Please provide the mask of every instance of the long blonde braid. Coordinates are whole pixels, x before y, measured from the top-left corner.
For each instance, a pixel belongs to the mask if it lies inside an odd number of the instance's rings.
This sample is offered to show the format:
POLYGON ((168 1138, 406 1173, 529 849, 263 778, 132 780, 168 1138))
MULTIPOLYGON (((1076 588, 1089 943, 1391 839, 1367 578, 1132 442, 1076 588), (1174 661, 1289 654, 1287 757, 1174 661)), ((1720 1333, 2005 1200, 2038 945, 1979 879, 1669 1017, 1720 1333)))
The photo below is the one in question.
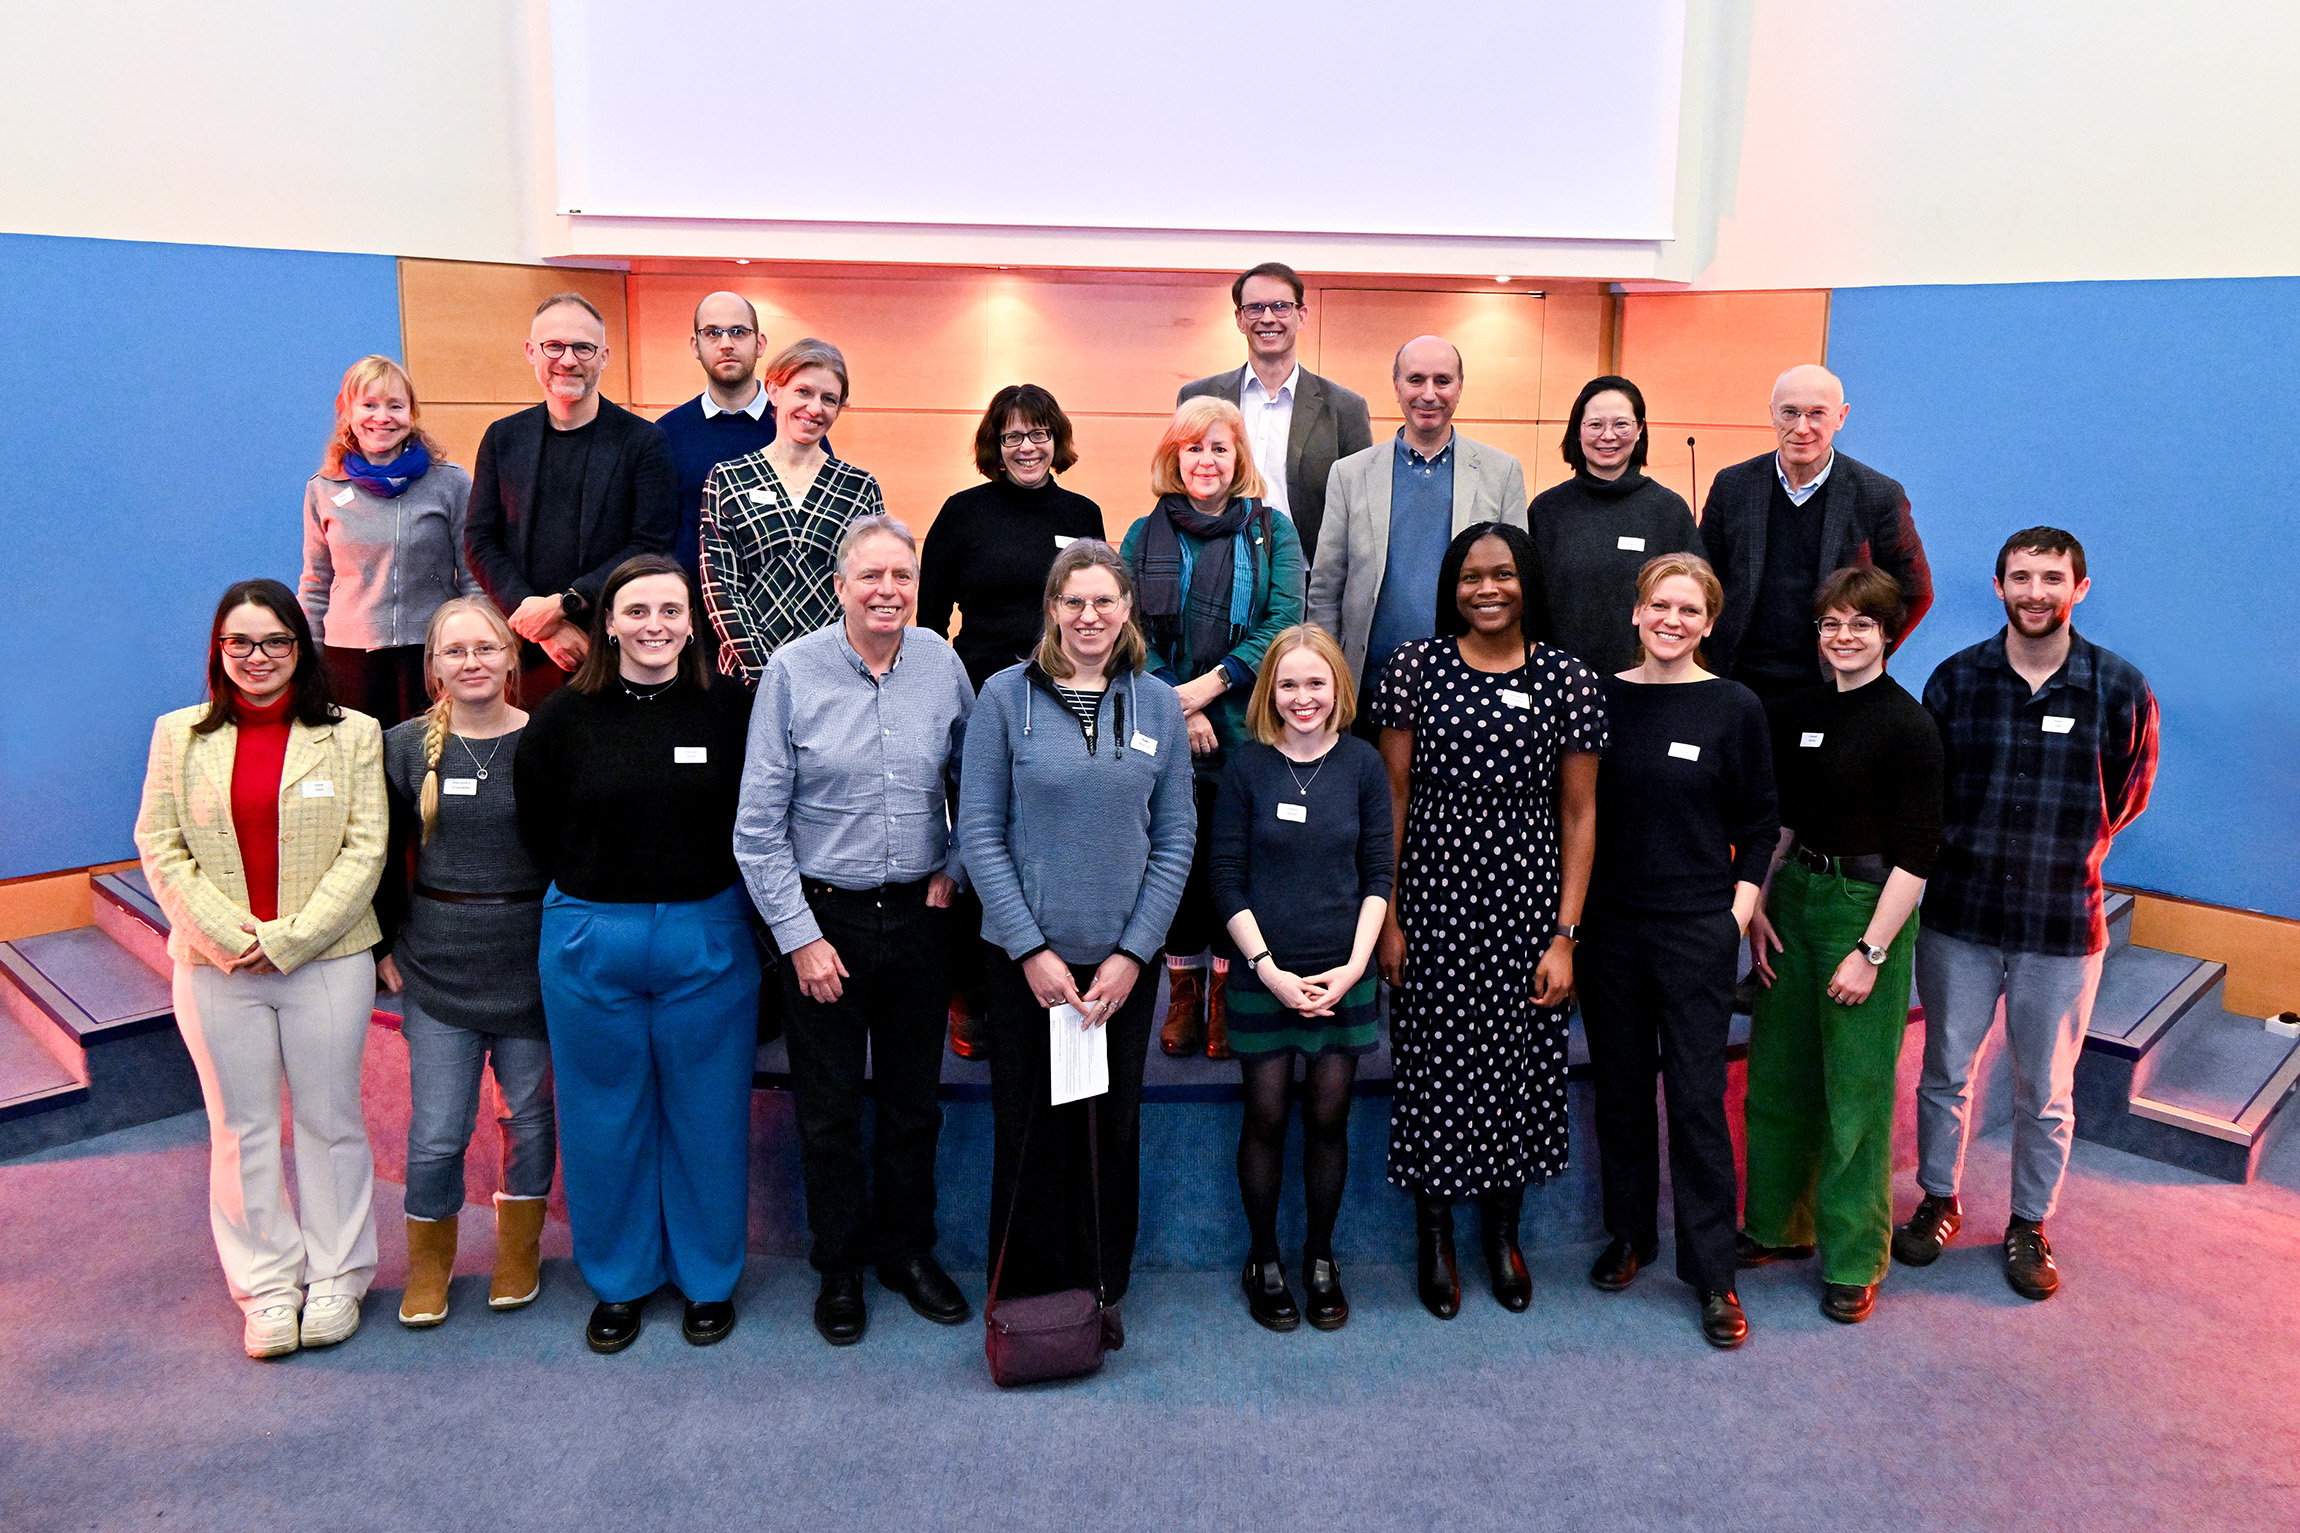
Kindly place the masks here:
POLYGON ((423 832, 419 844, 427 844, 436 824, 441 790, 438 769, 450 727, 452 712, 452 700, 443 690, 428 711, 428 722, 424 738, 424 747, 427 770, 421 788, 419 803, 423 832))

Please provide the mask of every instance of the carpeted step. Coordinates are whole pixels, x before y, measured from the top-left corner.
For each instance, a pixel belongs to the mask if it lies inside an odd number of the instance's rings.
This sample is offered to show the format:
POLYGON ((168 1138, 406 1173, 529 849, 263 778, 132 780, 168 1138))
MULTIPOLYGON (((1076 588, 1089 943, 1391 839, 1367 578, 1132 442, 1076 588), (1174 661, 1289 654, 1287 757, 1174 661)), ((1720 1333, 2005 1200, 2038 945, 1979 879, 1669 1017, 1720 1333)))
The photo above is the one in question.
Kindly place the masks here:
POLYGON ((169 977, 173 969, 165 947, 170 924, 153 895, 140 867, 117 873, 98 875, 91 880, 91 907, 95 926, 142 961, 152 972, 169 977))
POLYGON ((196 1109, 202 1104, 196 1074, 175 1028, 169 981, 101 928, 85 927, 0 943, 0 1002, 25 1036, 75 1083, 76 1090, 51 1090, 0 1116, 0 1157, 25 1153, 196 1109))

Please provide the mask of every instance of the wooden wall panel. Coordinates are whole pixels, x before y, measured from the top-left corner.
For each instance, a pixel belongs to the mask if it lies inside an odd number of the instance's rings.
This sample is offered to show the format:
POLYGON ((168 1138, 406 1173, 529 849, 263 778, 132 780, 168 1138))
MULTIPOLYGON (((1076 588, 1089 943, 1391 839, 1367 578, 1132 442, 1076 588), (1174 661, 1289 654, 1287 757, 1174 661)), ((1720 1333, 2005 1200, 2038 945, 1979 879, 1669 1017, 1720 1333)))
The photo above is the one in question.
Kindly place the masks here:
POLYGON ((1614 299, 1603 293, 1566 292, 1550 294, 1543 300, 1544 330, 1541 385, 1538 409, 1540 419, 1562 422, 1570 412, 1573 401, 1586 381, 1611 371, 1609 356, 1614 299))
POLYGON ((830 435, 842 458, 872 473, 878 480, 889 510, 922 536, 929 530, 935 514, 950 494, 982 481, 972 465, 972 439, 979 417, 970 414, 858 409, 840 413, 830 435))
POLYGON ((1634 294, 1623 296, 1619 372, 1637 383, 1646 398, 1650 418, 1718 425, 1766 426, 1772 381, 1789 366, 1825 360, 1828 298, 1827 291, 1779 292, 1634 294))
POLYGON ((2141 945, 2229 964, 2225 1007, 2240 1015, 2270 1016, 2287 1009, 2300 1009, 2300 922, 2139 892, 2134 917, 2132 940, 2141 945))
POLYGON ((449 461, 468 469, 475 463, 477 448, 488 425, 521 407, 505 403, 455 404, 425 403, 422 424, 444 448, 449 461))
POLYGON ((611 354, 601 382, 605 395, 620 403, 631 398, 624 276, 621 272, 463 262, 403 259, 399 262, 404 362, 428 411, 431 402, 524 405, 540 402, 542 394, 522 350, 538 301, 559 291, 579 291, 602 312, 611 354))
POLYGON ((1722 468, 1775 449, 1775 435, 1767 428, 1697 426, 1653 420, 1648 423, 1648 460, 1645 473, 1685 497, 1699 518, 1714 475, 1722 468), (1690 460, 1696 458, 1700 478, 1696 485, 1689 474, 1690 460), (1698 448, 1689 450, 1685 442, 1688 435, 1698 436, 1698 448))
POLYGON ((1501 290, 1477 292, 1354 289, 1327 289, 1322 296, 1320 327, 1322 373, 1364 394, 1375 416, 1393 421, 1400 418, 1390 377, 1396 349, 1419 334, 1438 334, 1454 342, 1462 352, 1465 382, 1460 413, 1461 420, 1532 420, 1540 415, 1546 299, 1536 294, 1501 290))
MULTIPOLYGON (((994 283, 986 294, 985 315, 993 389, 1010 382, 1035 381, 1050 390, 1070 414, 1146 414, 1169 418, 1180 386, 1194 379, 1239 365, 1245 345, 1236 329, 1226 287, 1006 280, 994 283)), ((987 403, 988 388, 975 404, 987 403)))
POLYGON ((1063 479, 1063 484, 1095 501, 1102 508, 1108 540, 1115 546, 1135 520, 1148 512, 1155 503, 1149 487, 1151 457, 1171 418, 1167 412, 1152 415, 1083 417, 1074 422, 1080 461, 1063 479))

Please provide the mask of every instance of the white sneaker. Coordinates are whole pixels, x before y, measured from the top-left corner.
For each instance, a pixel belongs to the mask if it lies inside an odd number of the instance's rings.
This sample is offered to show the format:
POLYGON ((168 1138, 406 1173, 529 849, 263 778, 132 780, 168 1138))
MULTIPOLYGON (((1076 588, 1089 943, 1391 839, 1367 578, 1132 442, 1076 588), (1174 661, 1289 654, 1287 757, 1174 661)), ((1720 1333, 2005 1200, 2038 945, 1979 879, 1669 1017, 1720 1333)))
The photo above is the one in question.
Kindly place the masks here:
POLYGON ((342 1342, 357 1330, 360 1322, 360 1300, 344 1295, 308 1296, 302 1312, 301 1342, 304 1347, 328 1346, 342 1342))
POLYGON ((249 1312, 245 1318, 243 1343, 248 1356, 257 1359, 267 1359, 294 1353, 299 1348, 299 1323, 297 1308, 290 1304, 278 1304, 249 1312))

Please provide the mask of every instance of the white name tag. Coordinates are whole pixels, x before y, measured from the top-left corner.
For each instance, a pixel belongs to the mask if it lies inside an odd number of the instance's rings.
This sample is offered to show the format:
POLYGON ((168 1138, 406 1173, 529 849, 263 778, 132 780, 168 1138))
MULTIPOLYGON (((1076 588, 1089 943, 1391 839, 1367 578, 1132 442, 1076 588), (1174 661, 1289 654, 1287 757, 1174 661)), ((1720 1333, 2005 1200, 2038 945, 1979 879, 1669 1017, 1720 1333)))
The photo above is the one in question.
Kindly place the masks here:
POLYGON ((339 493, 331 497, 333 503, 339 507, 348 506, 355 497, 356 492, 354 487, 347 486, 339 493))
POLYGON ((1306 823, 1307 815, 1306 805, 1283 802, 1276 804, 1276 815, 1278 819, 1296 823, 1306 823))
POLYGON ((306 780, 301 785, 301 794, 305 799, 334 797, 334 788, 331 780, 306 780))
POLYGON ((1150 756, 1155 756, 1158 749, 1158 741, 1139 732, 1134 732, 1128 742, 1128 747, 1150 756))
POLYGON ((1532 699, 1530 694, 1514 690, 1502 689, 1499 695, 1506 706, 1521 710, 1530 710, 1532 699))
POLYGON ((2063 734, 2070 733, 2076 720, 2071 716, 2048 716, 2042 718, 2042 727, 2045 733, 2063 734))
POLYGON ((1646 547, 1646 540, 1641 537, 1627 536, 1617 537, 1617 549, 1625 551, 1644 552, 1646 547))
POLYGON ((478 790, 476 778, 443 778, 441 782, 442 793, 451 796, 476 796, 478 790))
POLYGON ((1061 535, 1054 535, 1053 540, 1055 547, 1059 550, 1066 548, 1077 540, 1073 537, 1061 535))
POLYGON ((1821 732, 1803 732, 1800 737, 1800 747, 1805 748, 1812 748, 1820 746, 1823 742, 1824 736, 1821 732))
POLYGON ((774 495, 769 491, 760 489, 751 489, 747 493, 751 503, 763 505, 773 503, 775 499, 774 495))
POLYGON ((703 764, 707 762, 708 756, 707 746, 674 746, 674 764, 703 764))
POLYGON ((1668 753, 1670 757, 1690 761, 1697 761, 1700 756, 1700 746, 1674 741, 1669 747, 1668 753))

